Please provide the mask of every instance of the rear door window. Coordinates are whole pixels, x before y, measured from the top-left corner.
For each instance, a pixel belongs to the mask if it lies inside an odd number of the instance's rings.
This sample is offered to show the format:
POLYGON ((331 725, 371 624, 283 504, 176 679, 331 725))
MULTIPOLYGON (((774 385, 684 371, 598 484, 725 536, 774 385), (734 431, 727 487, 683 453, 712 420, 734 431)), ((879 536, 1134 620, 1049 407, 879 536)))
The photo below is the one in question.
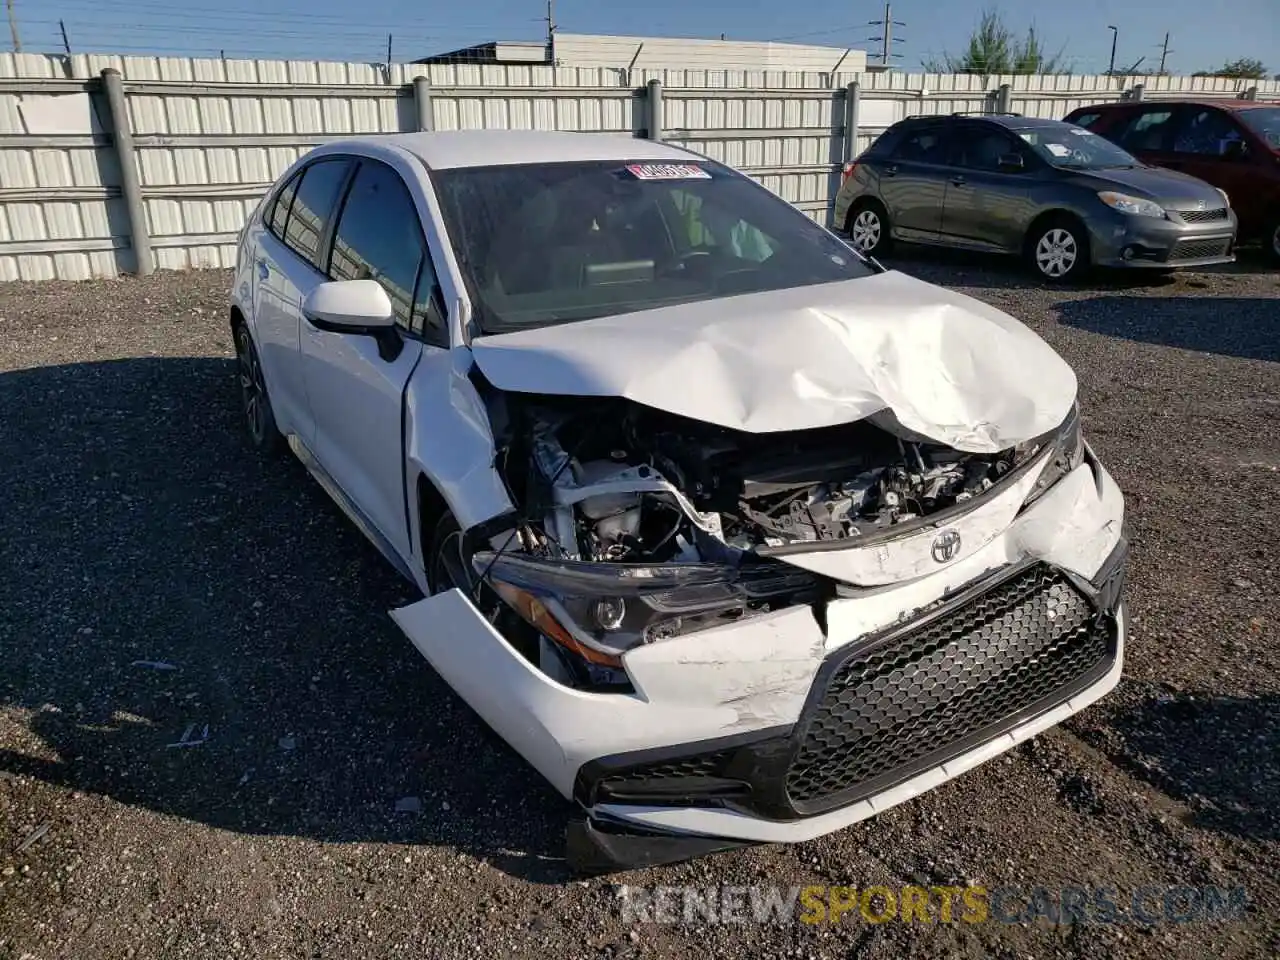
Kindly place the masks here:
POLYGON ((287 221, 293 200, 302 176, 302 171, 298 171, 275 196, 267 213, 266 220, 268 228, 272 234, 282 241, 284 240, 287 221))
POLYGON ((1174 108, 1150 108, 1137 114, 1127 126, 1118 131, 1114 139, 1126 149, 1132 152, 1157 152, 1169 150, 1173 126, 1174 108))
POLYGON ((1086 112, 1079 115, 1069 121, 1075 125, 1086 128, 1090 128, 1098 121, 1101 116, 1101 112, 1086 112))
POLYGON ((324 158, 304 168, 301 182, 296 191, 284 232, 284 241, 294 252, 317 268, 322 267, 321 244, 337 203, 340 191, 349 170, 350 162, 346 157, 324 158))
POLYGON ((940 124, 931 124, 913 129, 901 138, 892 155, 893 160, 934 164, 946 164, 951 146, 952 138, 940 124))

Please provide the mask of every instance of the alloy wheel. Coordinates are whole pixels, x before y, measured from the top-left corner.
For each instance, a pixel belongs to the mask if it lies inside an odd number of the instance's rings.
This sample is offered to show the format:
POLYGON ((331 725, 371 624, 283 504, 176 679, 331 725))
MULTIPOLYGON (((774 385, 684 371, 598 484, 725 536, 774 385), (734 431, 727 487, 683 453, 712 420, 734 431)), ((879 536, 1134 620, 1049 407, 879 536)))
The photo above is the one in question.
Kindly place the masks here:
POLYGON ((1271 237, 1271 247, 1273 256, 1280 259, 1280 222, 1274 228, 1271 237))
POLYGON ((243 325, 237 331, 236 340, 242 401, 242 405, 247 427, 255 443, 262 443, 266 433, 266 390, 260 363, 247 330, 243 325))
POLYGON ((864 209, 858 213, 853 222, 850 232, 851 239, 854 247, 864 253, 874 250, 879 244, 882 233, 882 223, 876 212, 870 209, 864 209))
POLYGON ((1064 228, 1056 227, 1047 231, 1039 240, 1035 249, 1035 260, 1038 270, 1047 277, 1057 279, 1064 277, 1072 271, 1079 256, 1078 244, 1073 234, 1064 228))

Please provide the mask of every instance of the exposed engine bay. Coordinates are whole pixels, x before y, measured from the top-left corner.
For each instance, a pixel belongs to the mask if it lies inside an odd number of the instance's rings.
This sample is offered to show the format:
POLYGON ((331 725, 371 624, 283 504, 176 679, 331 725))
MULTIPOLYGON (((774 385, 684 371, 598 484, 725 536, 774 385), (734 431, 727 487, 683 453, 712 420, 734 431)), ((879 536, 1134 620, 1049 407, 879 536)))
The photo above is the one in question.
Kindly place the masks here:
POLYGON ((576 560, 631 563, 694 562, 735 562, 762 547, 841 541, 885 530, 980 496, 1014 465, 1014 454, 977 455, 898 436, 869 421, 781 434, 747 434, 660 412, 630 402, 525 397, 509 408, 508 482, 523 499, 526 515, 543 517, 537 543, 524 544, 534 552, 576 560))

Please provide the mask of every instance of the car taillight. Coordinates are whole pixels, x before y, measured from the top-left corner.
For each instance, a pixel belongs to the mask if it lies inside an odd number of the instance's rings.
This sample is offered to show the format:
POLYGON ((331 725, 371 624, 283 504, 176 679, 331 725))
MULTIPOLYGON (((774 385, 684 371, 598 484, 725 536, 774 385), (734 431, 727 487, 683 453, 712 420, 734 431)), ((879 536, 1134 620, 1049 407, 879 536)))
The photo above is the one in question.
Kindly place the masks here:
POLYGON ((854 162, 845 163, 842 169, 841 182, 842 186, 854 173, 858 164, 855 160, 854 162))

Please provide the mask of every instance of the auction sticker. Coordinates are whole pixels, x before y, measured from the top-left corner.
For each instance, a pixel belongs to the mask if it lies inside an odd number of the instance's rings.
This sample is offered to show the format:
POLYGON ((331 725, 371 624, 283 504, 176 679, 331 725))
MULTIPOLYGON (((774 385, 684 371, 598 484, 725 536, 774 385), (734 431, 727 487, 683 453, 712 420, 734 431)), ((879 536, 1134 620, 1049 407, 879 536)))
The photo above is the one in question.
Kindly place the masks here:
POLYGON ((625 168, 636 178, 642 180, 700 180, 711 179, 711 174, 697 165, 689 164, 632 164, 625 168))

